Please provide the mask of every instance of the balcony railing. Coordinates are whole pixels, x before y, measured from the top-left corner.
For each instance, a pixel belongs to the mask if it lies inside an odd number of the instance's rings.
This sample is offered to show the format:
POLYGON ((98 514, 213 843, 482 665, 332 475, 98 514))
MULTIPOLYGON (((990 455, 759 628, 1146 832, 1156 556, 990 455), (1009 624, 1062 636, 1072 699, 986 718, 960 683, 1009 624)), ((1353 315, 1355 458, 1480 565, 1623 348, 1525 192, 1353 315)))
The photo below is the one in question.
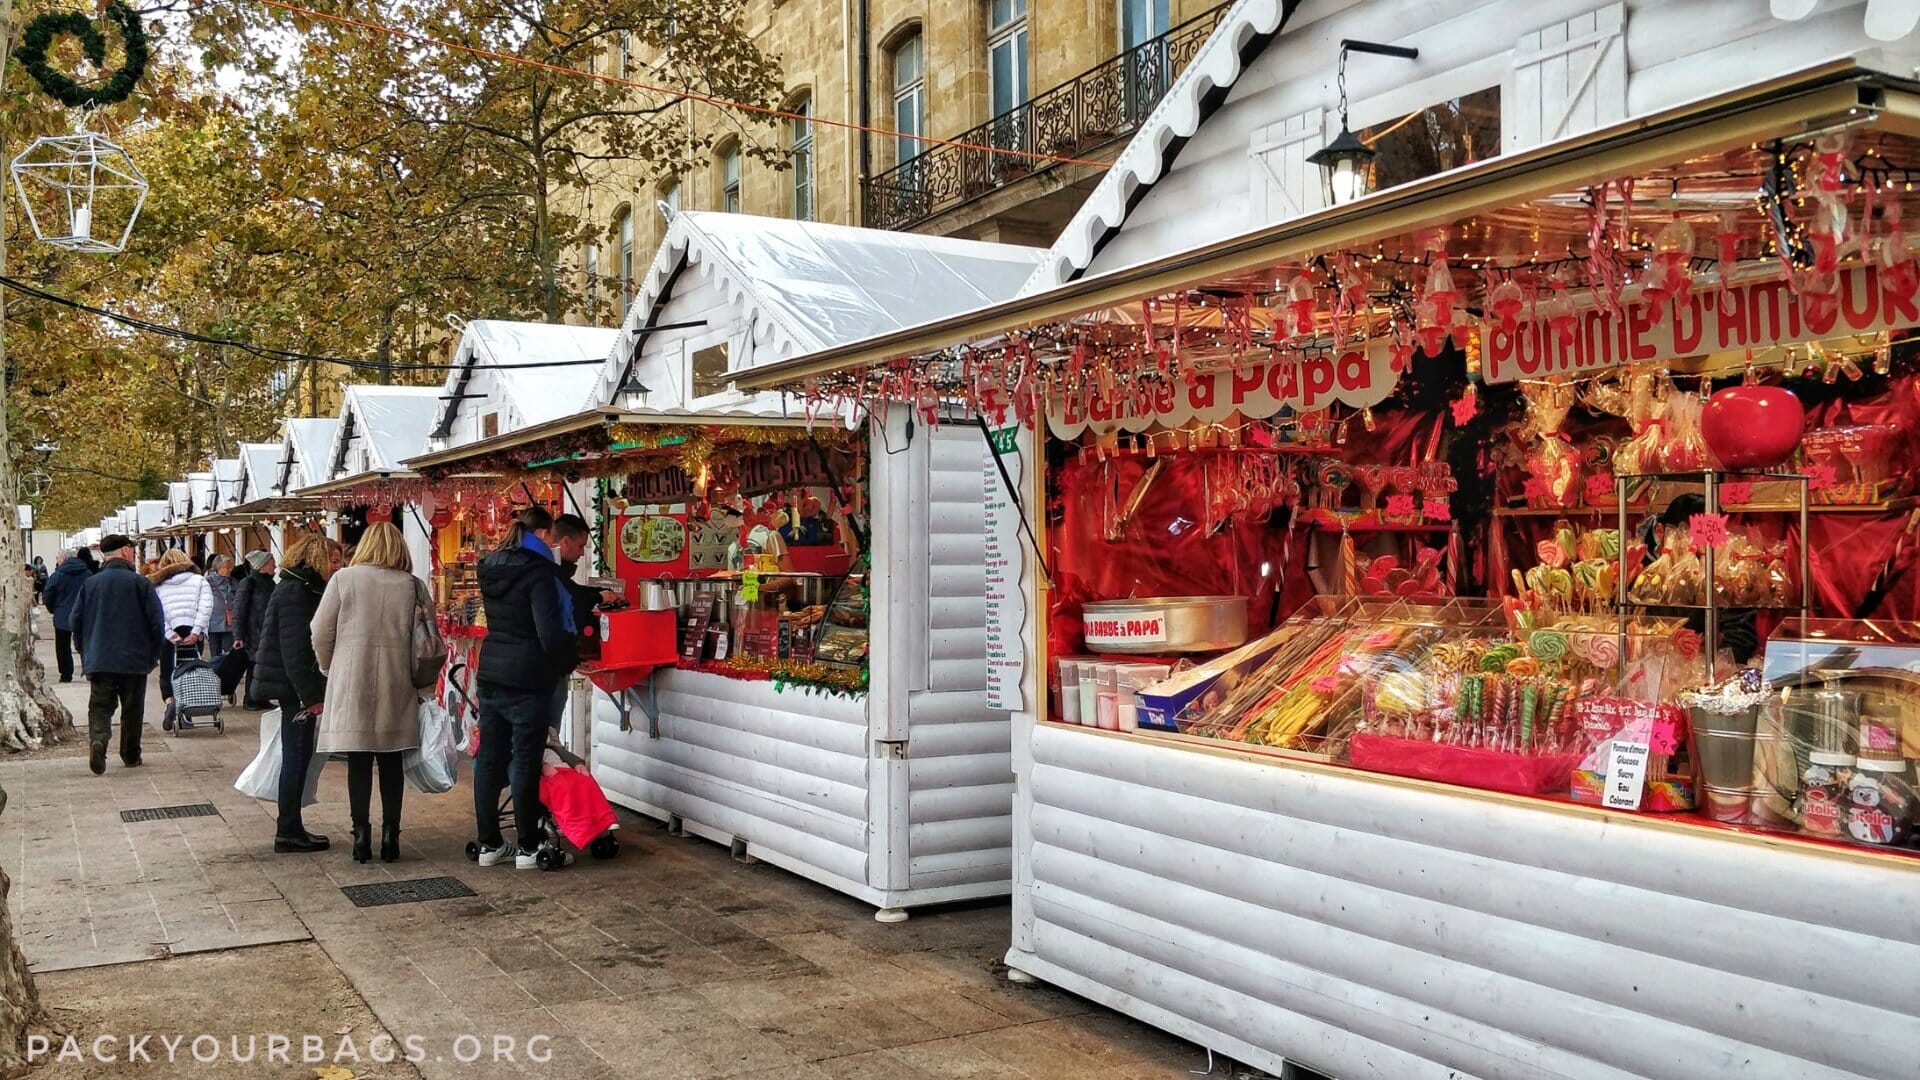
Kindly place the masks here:
POLYGON ((972 148, 989 147, 1060 157, 1077 157, 1135 132, 1220 23, 1231 4, 1223 4, 1121 54, 952 139, 971 146, 939 145, 869 180, 864 195, 866 226, 885 229, 907 229, 962 203, 1052 167, 1054 162, 972 148))

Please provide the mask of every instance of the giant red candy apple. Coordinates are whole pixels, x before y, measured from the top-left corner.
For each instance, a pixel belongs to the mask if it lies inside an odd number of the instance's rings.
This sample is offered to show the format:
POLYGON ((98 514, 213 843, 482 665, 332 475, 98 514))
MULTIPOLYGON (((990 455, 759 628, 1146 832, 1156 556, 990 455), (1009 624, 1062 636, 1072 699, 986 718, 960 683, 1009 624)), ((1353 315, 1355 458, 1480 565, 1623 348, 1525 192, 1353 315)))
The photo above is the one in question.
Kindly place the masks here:
POLYGON ((1803 407, 1794 394, 1782 387, 1742 385, 1718 391, 1709 398, 1702 411, 1701 434, 1724 469, 1767 469, 1784 463, 1800 443, 1805 419, 1803 407))

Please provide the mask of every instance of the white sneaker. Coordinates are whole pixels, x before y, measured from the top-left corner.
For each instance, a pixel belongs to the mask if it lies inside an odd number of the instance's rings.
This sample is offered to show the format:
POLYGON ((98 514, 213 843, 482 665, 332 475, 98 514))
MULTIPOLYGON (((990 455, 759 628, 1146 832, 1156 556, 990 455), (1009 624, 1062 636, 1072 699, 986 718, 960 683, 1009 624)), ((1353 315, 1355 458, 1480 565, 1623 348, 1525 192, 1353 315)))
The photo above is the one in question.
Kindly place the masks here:
POLYGON ((481 847, 476 861, 479 866, 486 867, 496 865, 514 854, 516 850, 515 845, 508 843, 495 847, 481 847))
MULTIPOLYGON (((540 869, 538 848, 532 850, 520 848, 515 859, 516 870, 540 869)), ((549 869, 557 869, 570 865, 575 859, 571 853, 557 847, 548 849, 549 869)))

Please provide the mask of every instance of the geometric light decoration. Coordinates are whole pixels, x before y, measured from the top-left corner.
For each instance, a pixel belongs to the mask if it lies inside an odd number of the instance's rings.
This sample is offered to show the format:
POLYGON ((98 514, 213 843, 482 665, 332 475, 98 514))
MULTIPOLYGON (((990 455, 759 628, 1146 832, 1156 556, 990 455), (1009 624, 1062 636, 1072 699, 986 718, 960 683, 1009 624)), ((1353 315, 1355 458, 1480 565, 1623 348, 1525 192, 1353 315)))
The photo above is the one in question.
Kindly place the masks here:
POLYGON ((124 250, 148 192, 148 183, 125 150, 103 135, 82 131, 69 135, 40 137, 13 159, 10 166, 15 188, 38 240, 49 245, 79 252, 112 253, 124 250))

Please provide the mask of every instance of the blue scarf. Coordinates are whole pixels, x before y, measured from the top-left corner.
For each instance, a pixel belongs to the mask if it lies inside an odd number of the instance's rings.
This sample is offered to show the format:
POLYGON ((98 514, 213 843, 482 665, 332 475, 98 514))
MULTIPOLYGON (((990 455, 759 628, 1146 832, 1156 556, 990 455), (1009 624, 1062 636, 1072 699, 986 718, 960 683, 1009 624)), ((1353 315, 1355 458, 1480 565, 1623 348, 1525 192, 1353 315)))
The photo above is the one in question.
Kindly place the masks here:
MULTIPOLYGON (((573 610, 572 598, 569 591, 556 573, 554 582, 562 619, 569 633, 577 633, 578 629, 573 610)), ((538 555, 548 563, 557 566, 557 560, 551 548, 535 534, 529 531, 524 534, 522 541, 522 548, 538 555)))

